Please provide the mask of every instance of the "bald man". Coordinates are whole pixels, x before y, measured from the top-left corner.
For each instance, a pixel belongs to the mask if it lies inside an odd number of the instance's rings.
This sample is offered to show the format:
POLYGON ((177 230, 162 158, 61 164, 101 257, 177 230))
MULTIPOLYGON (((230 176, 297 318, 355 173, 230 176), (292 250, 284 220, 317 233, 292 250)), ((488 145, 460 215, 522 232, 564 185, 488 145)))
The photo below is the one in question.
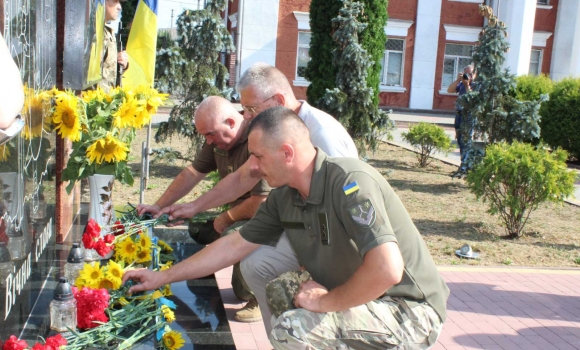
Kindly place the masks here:
MULTIPOLYGON (((220 239, 214 244, 164 272, 142 270, 126 272, 124 279, 138 280, 141 284, 131 288, 131 292, 155 288, 167 283, 205 276, 253 253, 261 245, 275 246, 285 232, 302 265, 313 279, 305 282, 290 281, 300 285, 296 294, 289 297, 293 305, 273 318, 269 338, 275 349, 427 349, 435 344, 446 316, 446 302, 449 292, 434 263, 425 244, 400 200, 381 174, 367 164, 356 159, 330 157, 311 144, 308 129, 292 110, 282 107, 274 107, 263 112, 252 121, 249 128, 249 144, 251 168, 262 175, 274 189, 254 217, 234 234, 220 239)), ((265 301, 256 293, 259 303, 274 300, 285 293, 276 293, 282 289, 268 290, 265 301)))
MULTIPOLYGON (((248 160, 247 137, 248 123, 229 101, 221 97, 215 96, 209 96, 197 108, 194 118, 195 125, 199 133, 205 137, 205 143, 196 156, 194 162, 183 170, 173 181, 157 201, 152 205, 139 204, 136 209, 140 215, 145 213, 158 214, 162 208, 172 205, 186 195, 210 172, 217 170, 222 179, 230 173, 235 171, 248 160)), ((214 222, 215 231, 220 234, 236 229, 253 216, 270 191, 270 188, 265 181, 261 180, 247 192, 241 194, 235 199, 229 202, 230 209, 219 215, 214 222)), ((237 265, 232 279, 233 291, 240 299, 248 301, 253 299, 253 295, 245 283, 237 265)), ((249 319, 248 322, 260 321, 261 317, 258 312, 258 318, 249 319)), ((213 241, 220 237, 211 237, 213 241)), ((211 243, 203 241, 199 243, 211 243)))

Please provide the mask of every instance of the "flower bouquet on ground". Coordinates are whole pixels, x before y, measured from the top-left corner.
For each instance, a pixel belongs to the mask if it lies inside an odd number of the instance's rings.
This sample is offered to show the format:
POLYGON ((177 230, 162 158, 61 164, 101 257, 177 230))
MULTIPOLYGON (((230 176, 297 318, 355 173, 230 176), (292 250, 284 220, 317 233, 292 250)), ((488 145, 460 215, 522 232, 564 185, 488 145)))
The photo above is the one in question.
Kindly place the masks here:
POLYGON ((130 145, 134 138, 136 131, 149 123, 152 116, 167 97, 167 94, 161 94, 155 89, 145 86, 140 86, 134 89, 116 88, 107 93, 100 89, 82 92, 81 97, 75 96, 72 91, 54 91, 52 99, 52 122, 59 135, 72 141, 73 147, 66 167, 63 172, 63 180, 71 182, 66 189, 70 193, 76 181, 95 174, 112 175, 122 183, 132 185, 133 179, 131 170, 127 163, 130 145))
POLYGON ((121 286, 124 273, 129 269, 146 266, 155 270, 164 270, 170 267, 175 259, 172 248, 164 242, 148 235, 148 230, 158 223, 167 221, 167 216, 157 219, 147 219, 137 216, 135 209, 131 208, 116 223, 105 228, 109 233, 102 238, 98 233, 103 229, 94 222, 89 222, 82 241, 87 245, 93 244, 99 253, 108 253, 114 246, 115 252, 114 258, 102 265, 98 262, 85 264, 74 284, 74 294, 77 301, 77 326, 81 331, 73 331, 67 336, 68 344, 66 349, 104 348, 127 349, 141 340, 155 334, 159 349, 172 350, 181 348, 185 343, 180 333, 171 329, 170 325, 175 319, 174 310, 176 305, 166 297, 173 295, 169 284, 148 294, 138 293, 128 296, 126 292, 133 282, 129 280, 125 286, 121 286))

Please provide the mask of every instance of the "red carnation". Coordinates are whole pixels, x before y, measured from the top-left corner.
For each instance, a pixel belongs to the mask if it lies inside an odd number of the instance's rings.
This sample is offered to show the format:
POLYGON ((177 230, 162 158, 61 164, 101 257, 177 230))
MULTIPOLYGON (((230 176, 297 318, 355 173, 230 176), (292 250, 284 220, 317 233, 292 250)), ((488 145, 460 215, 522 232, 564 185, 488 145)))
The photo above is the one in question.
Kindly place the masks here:
POLYGON ((94 248, 100 256, 104 257, 105 256, 112 250, 112 246, 107 244, 106 244, 104 240, 100 239, 101 240, 98 240, 94 246, 94 248))
POLYGON ((115 236, 112 234, 107 234, 104 238, 105 243, 110 244, 112 244, 114 242, 115 236))
POLYGON ((5 342, 2 349, 5 350, 24 350, 28 348, 28 346, 27 342, 23 340, 19 340, 13 335, 11 335, 9 339, 5 342))
POLYGON ((52 347, 56 350, 60 349, 61 346, 67 345, 67 341, 62 335, 58 334, 50 338, 46 339, 46 345, 52 347))
POLYGON ((58 350, 58 348, 54 348, 50 346, 39 344, 41 343, 36 343, 32 348, 31 350, 58 350))
POLYGON ((118 236, 124 234, 125 232, 124 226, 120 221, 116 221, 112 228, 112 229, 114 236, 118 236))
POLYGON ((92 235, 93 236, 100 236, 101 228, 94 219, 90 218, 85 228, 84 234, 88 233, 92 235))

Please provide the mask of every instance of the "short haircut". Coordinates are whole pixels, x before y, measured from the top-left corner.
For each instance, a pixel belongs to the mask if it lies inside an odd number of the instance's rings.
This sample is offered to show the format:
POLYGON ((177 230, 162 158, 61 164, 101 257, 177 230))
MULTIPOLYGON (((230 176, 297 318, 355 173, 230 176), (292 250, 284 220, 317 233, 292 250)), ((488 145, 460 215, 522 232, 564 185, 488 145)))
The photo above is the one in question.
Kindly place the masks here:
POLYGON ((257 129, 262 131, 263 135, 267 135, 265 143, 270 144, 275 140, 279 141, 288 136, 299 141, 301 136, 305 137, 309 140, 309 131, 302 119, 291 109, 281 106, 277 106, 268 109, 262 112, 252 119, 248 129, 248 135, 257 129))
POLYGON ((475 66, 473 65, 468 65, 464 67, 464 71, 468 69, 473 73, 474 71, 475 73, 475 66))
POLYGON ((237 85, 237 90, 241 91, 250 86, 254 87, 261 96, 261 98, 268 98, 278 93, 284 94, 288 93, 292 93, 291 87, 285 75, 276 68, 265 63, 256 63, 246 70, 241 76, 237 85))

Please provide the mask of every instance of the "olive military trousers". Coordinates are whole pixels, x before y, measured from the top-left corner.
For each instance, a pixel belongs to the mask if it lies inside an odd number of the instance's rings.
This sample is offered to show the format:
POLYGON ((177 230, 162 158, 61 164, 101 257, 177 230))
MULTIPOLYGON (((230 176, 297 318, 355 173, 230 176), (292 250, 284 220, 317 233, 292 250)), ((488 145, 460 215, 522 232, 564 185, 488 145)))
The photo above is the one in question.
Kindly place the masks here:
POLYGON ((427 349, 434 345, 442 329, 442 322, 432 307, 425 303, 408 302, 403 299, 386 297, 342 312, 315 313, 302 309, 288 310, 277 318, 273 317, 267 303, 266 284, 288 271, 299 270, 300 267, 296 255, 284 233, 275 247, 262 246, 241 261, 241 270, 245 280, 257 298, 262 314, 267 334, 275 349, 427 349))

